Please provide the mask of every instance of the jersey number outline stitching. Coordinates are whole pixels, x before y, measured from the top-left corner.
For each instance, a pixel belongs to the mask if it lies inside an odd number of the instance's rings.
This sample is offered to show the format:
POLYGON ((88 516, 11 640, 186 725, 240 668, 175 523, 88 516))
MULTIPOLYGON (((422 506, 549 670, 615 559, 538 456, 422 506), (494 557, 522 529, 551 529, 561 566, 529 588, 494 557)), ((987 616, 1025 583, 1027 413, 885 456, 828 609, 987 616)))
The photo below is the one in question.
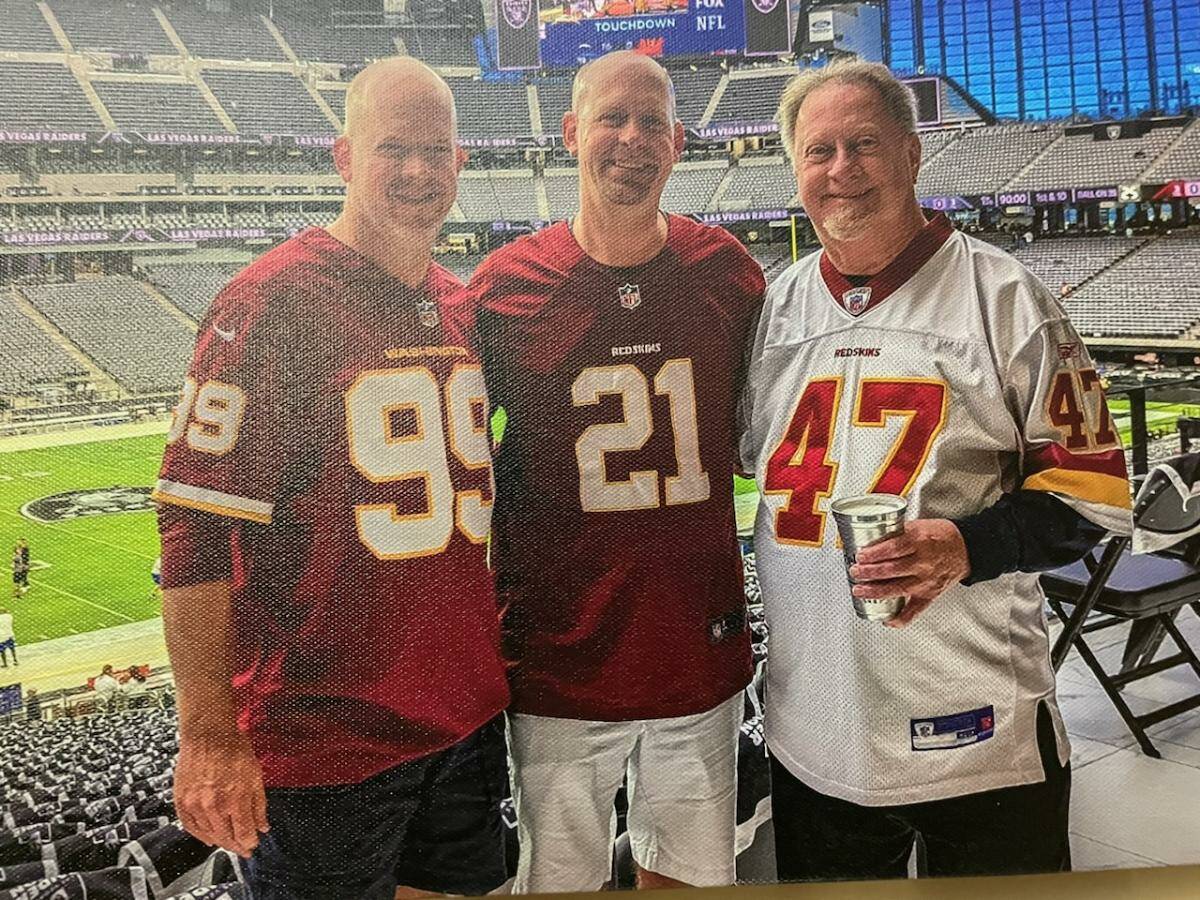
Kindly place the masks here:
POLYGON ((246 397, 242 388, 214 379, 208 380, 200 387, 192 377, 186 377, 179 404, 175 407, 166 442, 169 446, 186 434, 186 444, 195 451, 220 456, 232 450, 237 440, 246 405, 246 397))
POLYGON ((456 491, 449 472, 447 449, 468 469, 487 469, 493 498, 494 486, 486 421, 477 426, 474 409, 480 406, 486 419, 486 393, 479 365, 455 365, 442 390, 432 370, 422 366, 363 371, 348 388, 344 396, 347 442, 351 465, 370 482, 381 484, 424 479, 426 506, 424 512, 401 514, 394 503, 356 504, 354 509, 358 538, 375 557, 382 560, 407 559, 441 554, 448 547, 456 528, 470 543, 481 544, 488 539, 493 501, 485 501, 480 490, 456 491), (395 413, 411 409, 415 426, 411 434, 397 435, 392 432, 395 413), (443 429, 443 393, 446 425, 443 429))
MULTIPOLYGON (((830 457, 844 385, 842 376, 811 378, 794 406, 786 429, 769 458, 764 479, 764 495, 784 495, 786 503, 775 511, 774 530, 777 543, 818 548, 824 546, 827 513, 818 508, 819 501, 832 495, 838 472, 838 463, 830 457)), ((949 392, 948 385, 937 378, 861 378, 851 423, 855 427, 882 428, 895 416, 906 419, 887 456, 875 472, 868 493, 882 492, 906 495, 923 469, 934 442, 946 423, 949 392)))
POLYGON ((1065 369, 1057 373, 1046 401, 1046 413, 1048 420, 1061 432, 1064 446, 1070 451, 1111 449, 1118 446, 1118 439, 1105 401, 1100 378, 1094 368, 1076 370, 1065 369), (1088 406, 1099 406, 1094 412, 1088 406))
MULTIPOLYGON (((661 505, 658 470, 632 471, 627 479, 618 482, 607 479, 606 453, 639 450, 650 438, 654 429, 647 376, 632 364, 583 368, 572 385, 572 403, 577 407, 599 404, 602 395, 619 395, 622 403, 622 421, 589 425, 575 443, 581 508, 586 512, 607 512, 657 508, 661 505)), ((667 360, 654 377, 655 395, 668 397, 676 458, 676 474, 665 476, 665 505, 680 505, 706 501, 711 495, 710 480, 700 458, 698 424, 692 359, 686 357, 667 360)))

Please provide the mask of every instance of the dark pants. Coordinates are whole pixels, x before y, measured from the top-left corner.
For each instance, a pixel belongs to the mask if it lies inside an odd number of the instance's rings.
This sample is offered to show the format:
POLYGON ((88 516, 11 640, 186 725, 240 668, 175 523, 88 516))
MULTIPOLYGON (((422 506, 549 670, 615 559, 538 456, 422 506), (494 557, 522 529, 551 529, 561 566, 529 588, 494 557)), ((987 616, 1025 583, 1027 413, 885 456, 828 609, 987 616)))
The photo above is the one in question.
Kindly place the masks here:
POLYGON ((918 835, 925 849, 918 861, 919 873, 934 876, 960 876, 1068 871, 1071 865, 1068 826, 1071 767, 1059 765, 1050 713, 1042 706, 1038 713, 1038 744, 1047 778, 1043 782, 977 793, 943 800, 896 806, 866 807, 824 795, 801 783, 772 755, 772 821, 775 833, 778 873, 781 881, 905 878, 909 857, 918 835))
POLYGON ((503 884, 507 877, 500 806, 507 792, 507 762, 503 717, 497 718, 463 741, 445 750, 395 767, 354 785, 266 790, 269 829, 251 858, 241 863, 253 900, 391 900, 397 885, 444 893, 482 895, 503 884))
POLYGON ((15 641, 15 639, 9 639, 0 643, 0 666, 4 667, 8 667, 7 656, 8 652, 12 653, 14 666, 18 664, 15 641))

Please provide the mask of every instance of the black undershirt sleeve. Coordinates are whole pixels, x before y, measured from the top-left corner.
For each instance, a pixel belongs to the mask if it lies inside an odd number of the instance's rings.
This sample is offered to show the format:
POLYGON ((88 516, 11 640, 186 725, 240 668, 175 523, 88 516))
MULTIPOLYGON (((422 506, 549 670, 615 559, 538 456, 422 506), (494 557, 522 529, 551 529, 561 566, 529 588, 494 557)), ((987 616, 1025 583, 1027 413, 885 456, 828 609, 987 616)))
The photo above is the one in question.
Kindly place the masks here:
POLYGON ((963 537, 971 569, 969 576, 961 581, 968 585, 990 580, 1009 572, 1041 572, 1064 566, 1081 558, 1100 542, 1107 530, 1087 519, 1054 495, 1041 491, 1018 490, 1003 495, 995 504, 973 515, 953 520, 963 537))

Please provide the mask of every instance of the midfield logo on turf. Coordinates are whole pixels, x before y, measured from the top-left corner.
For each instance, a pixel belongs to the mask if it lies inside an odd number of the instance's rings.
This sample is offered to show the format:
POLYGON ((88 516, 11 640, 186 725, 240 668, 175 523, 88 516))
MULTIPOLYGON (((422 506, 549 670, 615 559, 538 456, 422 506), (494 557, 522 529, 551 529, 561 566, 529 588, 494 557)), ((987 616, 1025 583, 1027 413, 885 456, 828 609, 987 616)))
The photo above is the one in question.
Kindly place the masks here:
POLYGON ((80 518, 153 510, 156 506, 150 498, 151 487, 114 486, 109 488, 80 490, 59 493, 31 501, 22 507, 21 514, 34 521, 44 523, 58 522, 80 518))

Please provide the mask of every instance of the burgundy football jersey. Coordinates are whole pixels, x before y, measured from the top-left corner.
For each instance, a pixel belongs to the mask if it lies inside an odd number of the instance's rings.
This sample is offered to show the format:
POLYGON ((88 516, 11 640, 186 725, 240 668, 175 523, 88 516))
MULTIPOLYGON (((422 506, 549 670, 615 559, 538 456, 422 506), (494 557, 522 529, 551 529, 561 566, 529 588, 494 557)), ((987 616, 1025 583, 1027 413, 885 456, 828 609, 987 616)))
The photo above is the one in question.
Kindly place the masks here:
POLYGON ((507 412, 507 427, 496 455, 497 503, 493 556, 504 613, 503 630, 516 711, 540 715, 611 721, 682 716, 708 710, 744 688, 752 673, 732 497, 735 450, 735 407, 745 346, 764 293, 763 273, 738 242, 725 232, 671 215, 667 245, 653 260, 632 268, 610 268, 587 257, 565 222, 512 243, 487 258, 470 285, 479 302, 479 341, 492 402, 507 412))
POLYGON ((415 292, 322 229, 314 227, 263 255, 222 290, 201 325, 196 350, 170 433, 155 499, 230 517, 236 689, 240 726, 249 733, 270 787, 349 783, 458 742, 507 705, 495 592, 485 559, 493 492, 486 420, 487 400, 478 358, 471 346, 472 312, 461 282, 434 264, 423 290, 415 292))

